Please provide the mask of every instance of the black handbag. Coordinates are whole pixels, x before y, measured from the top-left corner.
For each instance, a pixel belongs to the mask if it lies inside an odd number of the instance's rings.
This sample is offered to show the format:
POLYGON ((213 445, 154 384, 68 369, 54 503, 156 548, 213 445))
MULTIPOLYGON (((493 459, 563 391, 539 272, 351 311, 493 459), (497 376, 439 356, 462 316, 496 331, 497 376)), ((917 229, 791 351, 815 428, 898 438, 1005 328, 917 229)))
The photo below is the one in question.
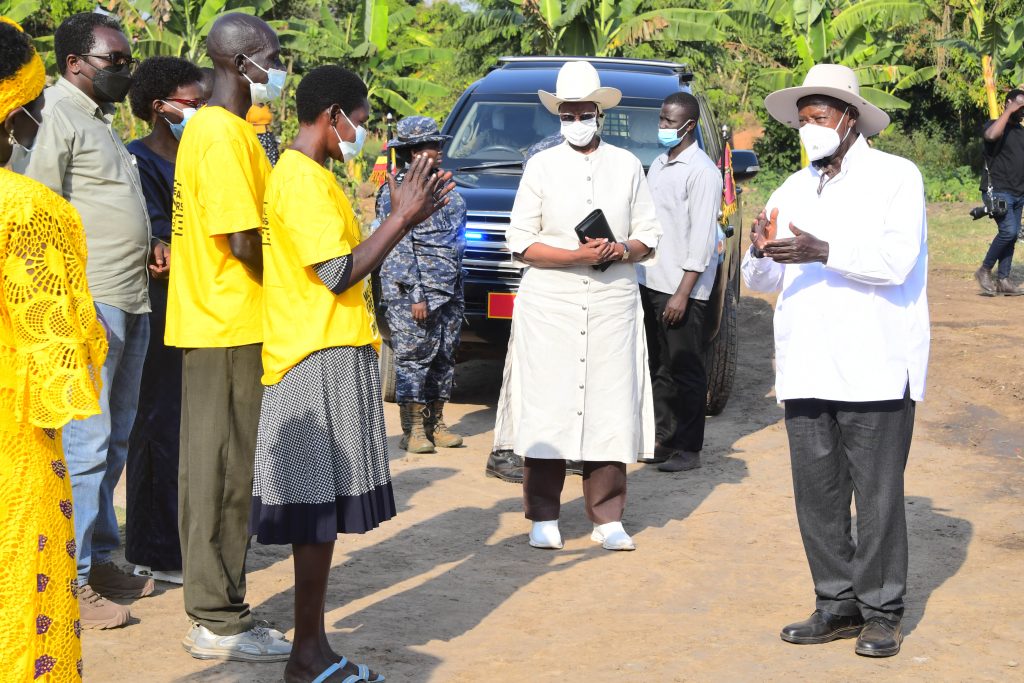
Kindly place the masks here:
MULTIPOLYGON (((611 230, 603 211, 600 209, 595 209, 582 220, 574 229, 581 244, 586 242, 586 238, 595 239, 606 239, 610 243, 616 243, 617 241, 611 230)), ((614 261, 609 261, 604 263, 591 266, 595 269, 604 272, 614 261)))

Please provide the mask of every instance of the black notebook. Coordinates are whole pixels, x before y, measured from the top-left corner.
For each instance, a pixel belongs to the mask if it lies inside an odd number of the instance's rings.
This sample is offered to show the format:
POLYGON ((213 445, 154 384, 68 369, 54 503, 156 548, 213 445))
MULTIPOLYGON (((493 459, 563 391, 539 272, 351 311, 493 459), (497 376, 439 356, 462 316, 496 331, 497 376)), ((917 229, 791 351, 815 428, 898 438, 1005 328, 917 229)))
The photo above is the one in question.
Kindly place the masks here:
MULTIPOLYGON (((582 220, 574 229, 581 244, 585 242, 586 238, 597 239, 606 239, 611 243, 617 242, 601 209, 595 209, 582 220)), ((609 261, 604 263, 592 266, 595 269, 602 271, 606 270, 614 261, 609 261)))

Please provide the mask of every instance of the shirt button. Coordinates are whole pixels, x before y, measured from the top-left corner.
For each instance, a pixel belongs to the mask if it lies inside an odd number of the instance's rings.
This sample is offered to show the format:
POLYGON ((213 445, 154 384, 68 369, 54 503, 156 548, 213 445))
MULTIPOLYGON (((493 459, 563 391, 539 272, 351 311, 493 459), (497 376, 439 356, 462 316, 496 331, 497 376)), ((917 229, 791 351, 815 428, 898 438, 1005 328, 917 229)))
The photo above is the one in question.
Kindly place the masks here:
POLYGON ((588 284, 589 282, 589 280, 587 279, 583 279, 582 282, 582 284, 588 284))
POLYGON ((579 389, 584 389, 584 385, 582 384, 580 384, 579 387, 579 389))
POLYGON ((580 360, 581 363, 585 362, 585 358, 581 357, 580 360))
POLYGON ((592 200, 588 199, 587 202, 587 204, 592 204, 592 200))
POLYGON ((582 411, 577 411, 577 415, 580 416, 583 414, 582 411))
POLYGON ((586 179, 587 181, 591 181, 591 177, 588 176, 586 179))
POLYGON ((583 311, 584 310, 587 310, 587 305, 586 307, 585 305, 581 307, 583 311))
POLYGON ((581 330, 580 333, 581 335, 585 335, 587 333, 583 330, 581 330))

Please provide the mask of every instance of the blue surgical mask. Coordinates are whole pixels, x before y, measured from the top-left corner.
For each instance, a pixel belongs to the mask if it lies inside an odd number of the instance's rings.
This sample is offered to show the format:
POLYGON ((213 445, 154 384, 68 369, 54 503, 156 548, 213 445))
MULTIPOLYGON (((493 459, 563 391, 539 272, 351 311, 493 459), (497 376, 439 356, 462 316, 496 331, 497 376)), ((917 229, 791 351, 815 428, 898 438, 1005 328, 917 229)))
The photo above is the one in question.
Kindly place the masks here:
POLYGON ((185 126, 190 118, 198 111, 195 108, 187 107, 183 109, 176 106, 167 101, 161 100, 165 104, 182 113, 183 118, 181 122, 176 123, 171 121, 165 117, 161 117, 167 122, 170 129, 175 138, 179 140, 181 139, 185 126))
POLYGON ((345 119, 355 132, 356 138, 354 142, 344 141, 338 132, 336 127, 332 127, 338 138, 339 143, 339 147, 345 160, 349 160, 358 156, 362 149, 367 135, 366 129, 361 126, 355 127, 351 121, 343 111, 339 110, 339 112, 345 119))
POLYGON ((269 76, 267 83, 257 83, 250 79, 246 73, 241 74, 250 82, 250 90, 253 103, 264 103, 273 101, 279 99, 283 92, 287 75, 285 71, 272 68, 268 70, 261 66, 246 55, 242 56, 269 76))
POLYGON ((685 139, 686 135, 693 131, 687 131, 681 136, 678 135, 678 131, 684 128, 692 122, 692 119, 688 119, 679 129, 668 129, 658 128, 658 140, 660 145, 667 148, 673 148, 685 139))

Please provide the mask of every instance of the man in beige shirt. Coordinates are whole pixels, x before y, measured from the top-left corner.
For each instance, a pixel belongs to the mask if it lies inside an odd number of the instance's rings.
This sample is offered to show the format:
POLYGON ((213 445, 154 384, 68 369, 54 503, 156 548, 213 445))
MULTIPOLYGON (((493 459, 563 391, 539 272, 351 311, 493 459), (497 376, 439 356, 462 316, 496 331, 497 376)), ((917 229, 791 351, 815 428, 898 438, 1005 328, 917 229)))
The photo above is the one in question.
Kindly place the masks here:
POLYGON ((94 300, 108 330, 109 352, 102 371, 101 414, 68 424, 63 433, 63 445, 72 481, 81 621, 86 628, 109 628, 126 625, 130 617, 129 608, 107 601, 107 597, 127 599, 143 597, 153 592, 153 580, 126 574, 110 559, 119 544, 119 531, 113 505, 113 490, 125 466, 128 438, 136 413, 141 374, 149 337, 147 260, 150 252, 150 225, 136 165, 111 125, 115 103, 125 99, 135 63, 130 45, 115 18, 93 13, 81 13, 67 18, 55 32, 54 47, 62 77, 45 91, 45 115, 32 150, 25 162, 25 174, 43 183, 72 203, 80 213, 86 234, 88 250, 87 276, 94 300))

